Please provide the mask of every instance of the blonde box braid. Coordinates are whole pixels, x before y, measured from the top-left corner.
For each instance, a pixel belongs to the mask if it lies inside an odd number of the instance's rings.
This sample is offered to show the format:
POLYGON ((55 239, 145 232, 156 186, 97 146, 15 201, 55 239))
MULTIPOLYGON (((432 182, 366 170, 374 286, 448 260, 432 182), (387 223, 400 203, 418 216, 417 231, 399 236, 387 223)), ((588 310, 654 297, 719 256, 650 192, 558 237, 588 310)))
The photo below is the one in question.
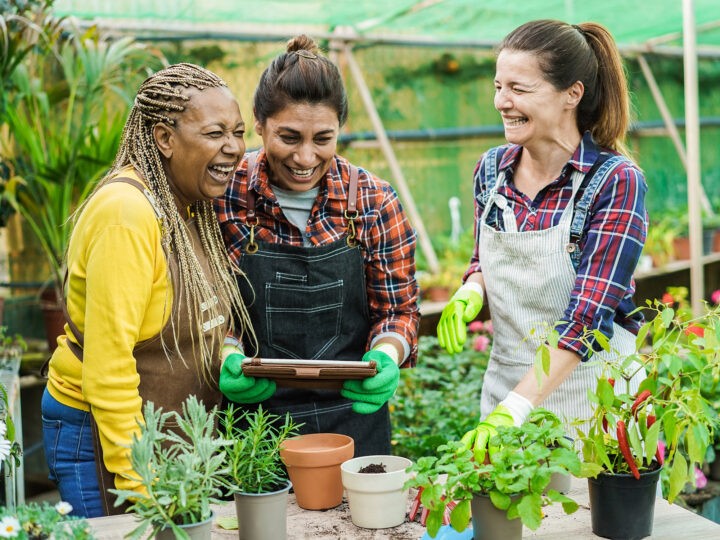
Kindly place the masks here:
MULTIPOLYGON (((131 165, 141 174, 155 198, 162 215, 162 242, 167 255, 174 252, 177 256, 180 278, 184 286, 184 294, 178 305, 184 306, 196 327, 192 337, 194 353, 198 338, 202 363, 202 374, 205 380, 210 380, 212 360, 217 357, 224 338, 221 325, 214 328, 210 347, 205 343, 200 303, 207 305, 206 314, 211 321, 219 316, 223 306, 231 308, 231 326, 240 336, 246 331, 255 342, 249 317, 233 275, 241 272, 228 257, 214 210, 211 201, 195 201, 188 210, 195 215, 203 248, 208 255, 210 268, 217 290, 213 290, 211 283, 205 275, 193 250, 187 227, 176 205, 153 134, 153 128, 160 121, 172 126, 176 125, 175 115, 182 114, 185 109, 184 103, 192 99, 182 91, 192 86, 201 91, 207 88, 227 86, 223 80, 211 71, 189 63, 180 63, 168 67, 152 75, 141 85, 123 131, 119 150, 110 172, 105 176, 96 189, 113 177, 123 168, 131 165), (217 294, 218 302, 212 300, 217 294)), ((175 351, 179 352, 174 317, 171 316, 175 351)), ((169 360, 172 353, 163 339, 163 347, 169 360)))

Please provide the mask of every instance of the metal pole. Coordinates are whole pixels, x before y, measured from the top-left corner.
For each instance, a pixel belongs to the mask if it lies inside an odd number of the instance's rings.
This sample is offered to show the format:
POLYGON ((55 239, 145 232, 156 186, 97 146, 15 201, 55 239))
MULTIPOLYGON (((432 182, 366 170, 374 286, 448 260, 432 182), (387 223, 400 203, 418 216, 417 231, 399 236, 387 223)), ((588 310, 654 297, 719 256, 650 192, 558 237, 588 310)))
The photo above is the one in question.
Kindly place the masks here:
POLYGON ((347 43, 343 43, 343 50, 347 63, 374 129, 376 136, 390 168, 394 184, 397 188, 410 219, 417 232, 419 245, 427 261, 428 267, 431 273, 439 273, 439 264, 422 219, 416 207, 398 160, 390 143, 383 125, 373 101, 370 91, 364 79, 360 67, 352 53, 351 46, 347 43))
POLYGON ((684 61, 684 82, 686 129, 688 200, 689 231, 691 260, 690 275, 690 294, 693 313, 698 317, 702 312, 702 301, 704 294, 704 281, 702 257, 702 228, 700 210, 700 159, 698 85, 694 5, 693 0, 683 0, 683 39, 684 61))

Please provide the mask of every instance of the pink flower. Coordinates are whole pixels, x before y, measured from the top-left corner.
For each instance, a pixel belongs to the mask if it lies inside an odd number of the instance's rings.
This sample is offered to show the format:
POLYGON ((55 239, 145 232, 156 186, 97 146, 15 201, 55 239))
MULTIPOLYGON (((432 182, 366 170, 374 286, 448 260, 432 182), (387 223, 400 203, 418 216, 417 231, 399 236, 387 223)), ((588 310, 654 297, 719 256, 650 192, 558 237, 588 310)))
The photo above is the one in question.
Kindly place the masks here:
POLYGON ((702 489, 706 487, 708 481, 706 477, 700 468, 696 466, 695 469, 695 481, 697 489, 702 489))
POLYGON ((475 351, 481 352, 485 352, 490 344, 490 340, 487 336, 483 335, 478 335, 475 339, 473 343, 473 347, 475 351))
POLYGON ((493 325, 492 320, 488 320, 484 322, 484 331, 491 335, 493 334, 493 325))
POLYGON ((720 289, 714 291, 711 295, 711 300, 714 304, 719 305, 720 305, 720 289))
POLYGON ((475 320, 470 323, 467 328, 469 332, 474 333, 478 333, 482 331, 484 326, 482 322, 481 321, 475 320))

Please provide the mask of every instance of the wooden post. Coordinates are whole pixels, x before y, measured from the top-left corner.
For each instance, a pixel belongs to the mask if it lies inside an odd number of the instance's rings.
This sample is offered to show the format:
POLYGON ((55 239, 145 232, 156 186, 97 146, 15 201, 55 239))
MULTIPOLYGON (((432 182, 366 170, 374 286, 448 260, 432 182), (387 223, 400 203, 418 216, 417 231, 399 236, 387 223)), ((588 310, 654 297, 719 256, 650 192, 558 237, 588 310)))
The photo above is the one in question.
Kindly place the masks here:
POLYGON ((417 232, 419 245, 427 261, 429 270, 433 273, 437 273, 439 269, 438 261, 425 227, 422 218, 419 214, 399 163, 390 143, 383 125, 372 99, 370 91, 365 81, 358 63, 352 53, 351 46, 345 41, 342 49, 349 68, 371 122, 378 141, 390 168, 394 183, 397 188, 410 219, 417 232))
POLYGON ((690 248, 691 256, 690 281, 690 291, 692 311, 697 316, 701 315, 703 310, 704 282, 702 254, 702 228, 700 208, 700 152, 699 129, 698 86, 694 6, 693 0, 683 0, 683 29, 684 75, 687 162, 688 204, 690 248))

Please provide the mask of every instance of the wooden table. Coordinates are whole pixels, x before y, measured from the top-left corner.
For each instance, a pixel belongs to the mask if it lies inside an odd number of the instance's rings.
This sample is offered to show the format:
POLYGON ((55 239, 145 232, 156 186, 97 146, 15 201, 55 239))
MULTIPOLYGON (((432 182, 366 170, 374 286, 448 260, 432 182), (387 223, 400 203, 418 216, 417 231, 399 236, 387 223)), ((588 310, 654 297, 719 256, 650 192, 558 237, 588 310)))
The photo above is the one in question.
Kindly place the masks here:
MULTIPOLYGON (((291 493, 288 509, 288 540, 419 540, 425 533, 425 528, 416 522, 407 522, 395 528, 378 530, 361 529, 352 524, 346 502, 333 509, 325 511, 308 511, 299 508, 291 493)), ((565 539, 581 540, 599 538, 592 533, 586 480, 573 479, 570 495, 581 506, 575 514, 565 515, 559 504, 546 508, 546 517, 538 530, 534 531, 525 528, 523 538, 552 540, 565 539)), ((655 511, 652 540, 701 540, 720 539, 720 525, 676 505, 671 505, 662 499, 657 499, 655 511)), ((135 526, 131 515, 89 519, 98 539, 120 539, 135 526)), ((224 530, 214 523, 212 539, 238 538, 238 530, 224 530)), ((218 516, 235 516, 234 504, 230 503, 214 507, 218 516)))

